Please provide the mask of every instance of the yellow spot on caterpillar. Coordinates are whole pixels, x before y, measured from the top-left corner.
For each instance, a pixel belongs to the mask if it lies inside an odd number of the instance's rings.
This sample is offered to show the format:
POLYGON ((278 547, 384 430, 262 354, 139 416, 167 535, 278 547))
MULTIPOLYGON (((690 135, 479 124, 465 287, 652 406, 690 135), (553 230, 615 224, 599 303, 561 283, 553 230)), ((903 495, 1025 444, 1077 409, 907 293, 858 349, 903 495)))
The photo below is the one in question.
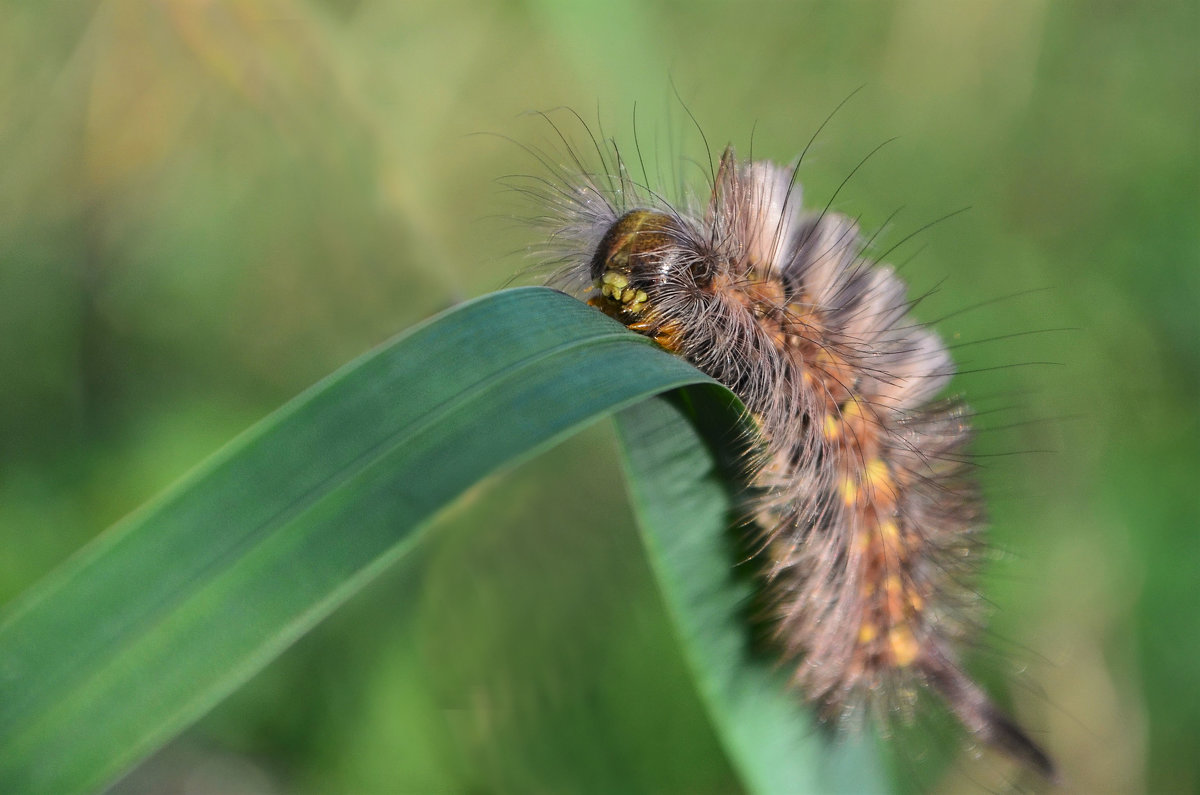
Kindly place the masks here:
POLYGON ((840 484, 840 490, 844 503, 849 507, 853 507, 857 499, 859 489, 857 484, 852 477, 845 477, 840 484))
POLYGON ((919 645, 912 633, 906 625, 899 625, 894 627, 889 631, 888 642, 893 658, 894 664, 898 667, 905 667, 911 664, 916 658, 920 649, 919 645))
POLYGON ((924 600, 919 594, 914 591, 910 591, 908 598, 909 605, 913 613, 919 613, 924 607, 924 600))
POLYGON ((824 425, 823 429, 825 438, 831 440, 836 439, 840 434, 840 422, 831 414, 826 414, 824 421, 824 425))
POLYGON ((876 638, 877 634, 876 627, 870 623, 863 623, 860 628, 858 636, 858 642, 862 645, 866 645, 876 638))
POLYGON ((882 459, 874 458, 867 462, 864 474, 864 482, 871 495, 875 498, 884 498, 891 500, 895 498, 895 489, 888 465, 882 459))
POLYGON ((879 532, 884 541, 885 545, 891 546, 895 546, 900 539, 899 529, 895 521, 889 519, 882 522, 879 526, 879 532))
POLYGON ((879 458, 873 458, 867 463, 865 471, 865 479, 873 488, 881 484, 890 484, 890 478, 887 464, 879 458))

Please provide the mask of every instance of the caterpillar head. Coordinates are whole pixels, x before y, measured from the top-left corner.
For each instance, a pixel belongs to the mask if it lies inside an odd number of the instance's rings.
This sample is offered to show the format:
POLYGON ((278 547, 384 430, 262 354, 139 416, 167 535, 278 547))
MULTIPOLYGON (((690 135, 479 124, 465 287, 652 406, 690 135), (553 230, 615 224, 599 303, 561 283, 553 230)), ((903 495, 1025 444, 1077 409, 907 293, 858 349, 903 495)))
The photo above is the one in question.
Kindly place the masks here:
POLYGON ((669 252, 677 246, 681 231, 675 219, 660 211, 635 209, 620 217, 608 230, 597 247, 589 271, 595 285, 602 292, 597 304, 608 313, 625 321, 634 319, 650 308, 655 289, 667 281, 675 264, 669 252))

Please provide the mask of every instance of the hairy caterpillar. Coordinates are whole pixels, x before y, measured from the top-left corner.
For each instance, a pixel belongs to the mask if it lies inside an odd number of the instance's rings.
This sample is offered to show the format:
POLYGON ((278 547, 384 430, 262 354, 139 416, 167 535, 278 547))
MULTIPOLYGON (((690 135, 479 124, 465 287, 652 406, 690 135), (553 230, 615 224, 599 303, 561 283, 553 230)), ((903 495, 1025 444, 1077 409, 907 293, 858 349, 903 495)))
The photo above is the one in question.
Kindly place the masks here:
POLYGON ((804 213, 794 168, 739 158, 727 147, 712 178, 708 200, 673 204, 632 179, 614 143, 595 144, 602 168, 590 171, 569 145, 573 167, 559 170, 541 152, 533 152, 555 175, 531 191, 551 208, 545 258, 559 267, 551 281, 696 366, 738 394, 760 430, 763 444, 750 463, 757 556, 774 644, 793 670, 792 682, 825 720, 838 720, 862 708, 885 712, 898 695, 925 687, 937 693, 970 734, 1053 780, 1056 771, 1050 757, 996 706, 960 664, 961 647, 977 623, 973 586, 985 516, 967 451, 972 435, 969 411, 958 398, 937 398, 955 371, 939 335, 912 319, 905 285, 891 267, 870 259, 856 222, 835 212, 804 213))

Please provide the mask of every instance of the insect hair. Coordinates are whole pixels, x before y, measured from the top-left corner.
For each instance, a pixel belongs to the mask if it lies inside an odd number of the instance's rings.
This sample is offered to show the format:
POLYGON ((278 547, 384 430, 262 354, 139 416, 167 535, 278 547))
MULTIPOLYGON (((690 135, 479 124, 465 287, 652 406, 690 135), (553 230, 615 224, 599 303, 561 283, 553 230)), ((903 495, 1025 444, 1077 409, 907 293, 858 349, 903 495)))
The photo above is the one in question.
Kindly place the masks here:
POLYGON ((729 146, 706 174, 702 192, 686 191, 672 201, 651 187, 635 125, 634 146, 641 179, 635 179, 616 141, 597 135, 577 113, 564 111, 587 138, 581 149, 549 114, 542 113, 556 142, 553 151, 519 143, 547 173, 511 184, 544 208, 534 222, 546 229, 534 255, 552 273, 548 281, 662 345, 728 387, 740 398, 760 438, 746 444, 752 565, 757 566, 764 623, 775 651, 791 670, 791 682, 824 721, 845 725, 867 715, 912 717, 914 693, 934 691, 970 736, 1005 753, 1052 781, 1057 773, 1050 757, 990 699, 961 663, 983 622, 975 581, 983 555, 986 515, 971 452, 973 413, 959 397, 942 395, 956 370, 948 348, 934 330, 913 318, 913 301, 894 267, 880 262, 911 236, 873 257, 875 236, 863 236, 858 221, 831 209, 838 192, 883 144, 864 157, 820 210, 804 210, 798 172, 821 127, 790 166, 739 157, 729 146))

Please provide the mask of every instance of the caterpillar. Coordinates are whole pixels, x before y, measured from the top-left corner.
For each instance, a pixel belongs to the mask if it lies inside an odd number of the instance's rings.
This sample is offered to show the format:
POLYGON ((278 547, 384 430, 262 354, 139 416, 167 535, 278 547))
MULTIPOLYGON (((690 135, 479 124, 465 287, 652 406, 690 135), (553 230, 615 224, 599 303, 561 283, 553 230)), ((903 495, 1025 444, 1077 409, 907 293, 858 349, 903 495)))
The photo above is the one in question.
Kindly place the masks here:
POLYGON ((741 158, 728 146, 710 178, 709 197, 672 203, 633 179, 614 143, 593 141, 603 167, 590 170, 563 136, 573 166, 556 166, 541 152, 530 149, 555 176, 531 190, 550 210, 540 220, 551 229, 541 257, 557 269, 549 281, 684 359, 729 388, 743 403, 762 437, 748 465, 754 550, 771 639, 795 686, 822 719, 837 722, 861 711, 887 713, 898 695, 927 689, 937 694, 970 735, 1054 781, 1053 760, 999 708, 961 666, 962 651, 978 622, 974 582, 986 516, 968 453, 972 435, 970 410, 958 397, 940 397, 955 367, 939 335, 913 319, 905 285, 891 266, 872 260, 856 221, 833 211, 805 212, 794 167, 741 158))

